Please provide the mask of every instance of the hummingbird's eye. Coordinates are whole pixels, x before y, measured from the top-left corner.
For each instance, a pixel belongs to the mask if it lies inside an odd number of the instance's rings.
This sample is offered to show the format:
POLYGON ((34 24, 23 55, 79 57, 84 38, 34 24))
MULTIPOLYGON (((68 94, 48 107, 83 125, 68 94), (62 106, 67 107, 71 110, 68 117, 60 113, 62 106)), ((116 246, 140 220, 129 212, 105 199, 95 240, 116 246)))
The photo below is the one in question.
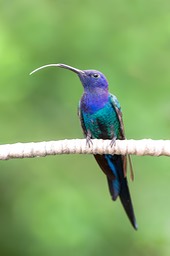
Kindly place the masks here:
POLYGON ((95 73, 91 75, 92 77, 97 78, 99 77, 99 74, 95 73))

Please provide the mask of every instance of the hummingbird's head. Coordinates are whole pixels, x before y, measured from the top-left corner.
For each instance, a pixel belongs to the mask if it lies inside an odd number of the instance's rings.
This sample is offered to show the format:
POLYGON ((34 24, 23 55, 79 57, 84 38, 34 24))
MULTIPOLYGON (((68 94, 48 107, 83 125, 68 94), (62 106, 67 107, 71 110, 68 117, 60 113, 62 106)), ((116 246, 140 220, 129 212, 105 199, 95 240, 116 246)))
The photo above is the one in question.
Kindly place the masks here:
POLYGON ((50 64, 46 65, 36 69, 29 74, 32 74, 39 70, 44 68, 53 66, 62 68, 67 69, 77 74, 78 75, 83 86, 85 92, 90 91, 94 91, 98 89, 103 90, 108 90, 108 83, 106 77, 100 72, 96 70, 81 70, 70 66, 65 64, 50 64))
POLYGON ((108 88, 108 83, 106 78, 100 71, 94 70, 83 70, 83 73, 78 73, 80 80, 81 81, 85 91, 92 91, 96 89, 103 89, 107 90, 108 88))

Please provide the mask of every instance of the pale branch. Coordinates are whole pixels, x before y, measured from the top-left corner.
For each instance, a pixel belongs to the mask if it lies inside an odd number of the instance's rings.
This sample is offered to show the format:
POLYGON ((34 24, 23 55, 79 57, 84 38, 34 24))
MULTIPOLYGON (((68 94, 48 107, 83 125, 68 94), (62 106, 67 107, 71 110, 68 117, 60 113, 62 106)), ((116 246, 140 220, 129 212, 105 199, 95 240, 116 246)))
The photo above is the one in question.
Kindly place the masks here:
POLYGON ((153 140, 149 139, 137 140, 116 140, 115 144, 112 146, 110 140, 101 140, 94 139, 90 141, 93 143, 87 144, 86 139, 72 139, 68 140, 64 140, 44 142, 19 143, 11 144, 0 145, 0 160, 5 160, 17 158, 25 158, 40 157, 44 157, 48 155, 71 154, 117 154, 126 155, 128 154, 142 156, 146 155, 155 156, 170 156, 170 140, 153 140))

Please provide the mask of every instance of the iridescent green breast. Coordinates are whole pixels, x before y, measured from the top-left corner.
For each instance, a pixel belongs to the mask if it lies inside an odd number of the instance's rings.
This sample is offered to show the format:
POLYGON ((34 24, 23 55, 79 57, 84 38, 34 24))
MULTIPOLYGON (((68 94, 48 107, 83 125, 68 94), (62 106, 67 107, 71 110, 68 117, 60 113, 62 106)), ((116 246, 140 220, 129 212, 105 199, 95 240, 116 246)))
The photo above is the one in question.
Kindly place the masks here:
POLYGON ((120 124, 118 119, 117 114, 110 102, 107 102, 104 107, 92 114, 88 113, 83 113, 83 118, 85 127, 87 131, 90 131, 92 138, 111 139, 114 137, 119 137, 120 124))

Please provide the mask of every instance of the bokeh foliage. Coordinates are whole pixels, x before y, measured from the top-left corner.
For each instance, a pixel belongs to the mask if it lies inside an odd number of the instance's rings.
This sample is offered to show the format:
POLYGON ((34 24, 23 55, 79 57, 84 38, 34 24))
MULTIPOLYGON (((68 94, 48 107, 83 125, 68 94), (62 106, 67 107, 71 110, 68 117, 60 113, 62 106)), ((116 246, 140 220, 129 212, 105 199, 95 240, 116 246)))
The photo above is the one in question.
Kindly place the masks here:
MULTIPOLYGON (((0 0, 0 53, 1 57, 0 68, 0 111, 1 129, 0 138, 1 144, 8 143, 63 139, 68 138, 81 138, 82 134, 77 116, 77 105, 82 92, 82 88, 78 79, 74 74, 65 70, 52 68, 44 70, 32 76, 27 74, 39 66, 50 63, 65 63, 81 69, 97 69, 105 73, 109 81, 111 92, 117 95, 121 103, 123 111, 127 137, 137 139, 147 138, 160 139, 169 139, 170 121, 170 74, 169 70, 170 62, 170 3, 166 0, 142 0, 132 1, 128 0, 98 1, 39 0, 35 1, 17 0, 0 0)), ((99 169, 92 156, 69 156, 48 157, 43 159, 29 159, 1 162, 0 173, 0 255, 23 255, 27 256, 40 255, 124 255, 128 256, 161 255, 170 256, 170 202, 169 198, 170 190, 170 164, 168 158, 140 157, 133 157, 135 176, 135 182, 130 184, 135 210, 139 226, 139 231, 135 232, 131 227, 119 201, 113 203, 110 199, 104 175, 99 169)))

